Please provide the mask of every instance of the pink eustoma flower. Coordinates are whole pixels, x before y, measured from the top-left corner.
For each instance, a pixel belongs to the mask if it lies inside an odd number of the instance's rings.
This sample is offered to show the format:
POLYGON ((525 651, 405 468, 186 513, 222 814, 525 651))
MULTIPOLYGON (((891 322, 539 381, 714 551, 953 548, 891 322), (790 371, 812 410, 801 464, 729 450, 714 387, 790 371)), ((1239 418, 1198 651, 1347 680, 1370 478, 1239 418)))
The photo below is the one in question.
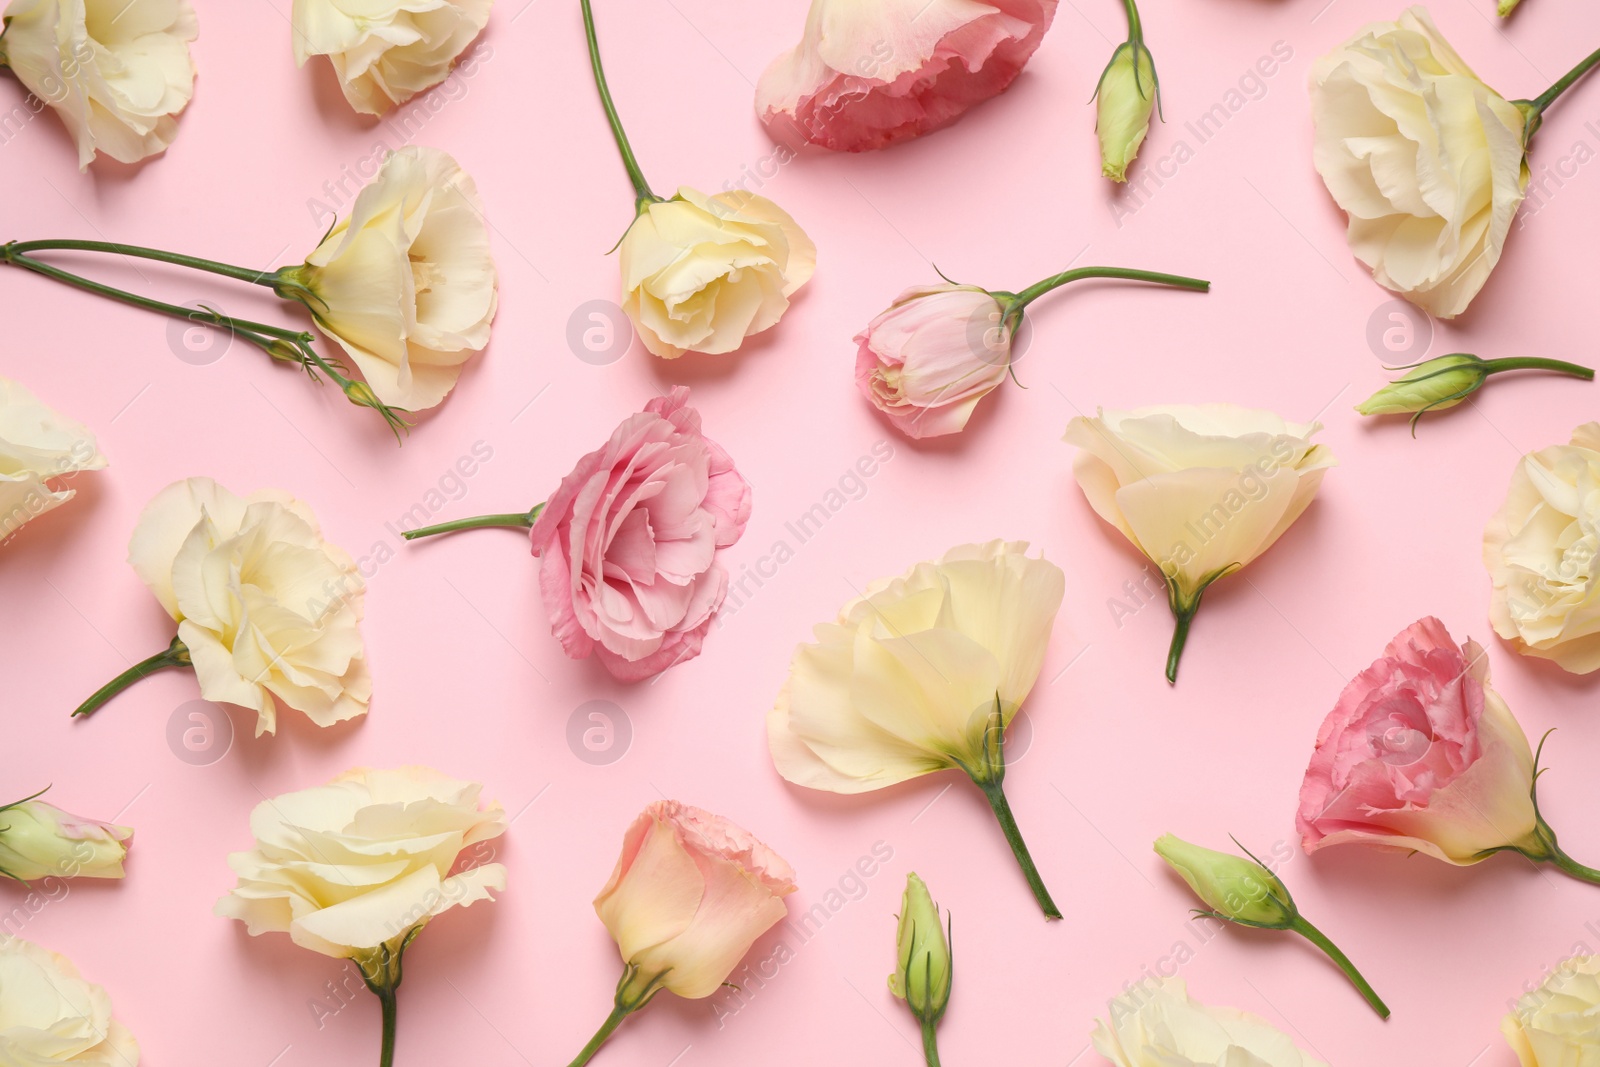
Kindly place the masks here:
POLYGON ((1348 841, 1423 853, 1460 866, 1479 861, 1492 851, 1535 842, 1536 814, 1533 801, 1534 757, 1523 730, 1489 682, 1486 654, 1474 641, 1458 647, 1439 620, 1429 616, 1408 627, 1389 644, 1382 657, 1350 682, 1322 726, 1301 790, 1297 825, 1307 852, 1348 841))
POLYGON ((777 140, 786 143, 799 140, 842 151, 864 151, 908 140, 952 123, 971 107, 1007 89, 1037 48, 1055 13, 1058 0, 813 0, 800 45, 776 59, 759 80, 756 98, 757 112, 777 140))
POLYGON ((725 598, 728 580, 717 554, 740 539, 751 512, 751 490, 723 449, 702 434, 699 413, 687 405, 688 389, 678 386, 617 426, 605 446, 583 457, 544 506, 530 532, 534 553, 541 559, 540 588, 554 631, 570 658, 596 656, 613 675, 624 681, 637 681, 698 655, 714 614, 725 598))
POLYGON ((856 381, 864 396, 910 438, 925 438, 961 432, 980 400, 1003 382, 1010 362, 1011 346, 1010 327, 1003 323, 1004 308, 990 292, 974 286, 948 284, 907 289, 855 339, 858 346, 856 381))

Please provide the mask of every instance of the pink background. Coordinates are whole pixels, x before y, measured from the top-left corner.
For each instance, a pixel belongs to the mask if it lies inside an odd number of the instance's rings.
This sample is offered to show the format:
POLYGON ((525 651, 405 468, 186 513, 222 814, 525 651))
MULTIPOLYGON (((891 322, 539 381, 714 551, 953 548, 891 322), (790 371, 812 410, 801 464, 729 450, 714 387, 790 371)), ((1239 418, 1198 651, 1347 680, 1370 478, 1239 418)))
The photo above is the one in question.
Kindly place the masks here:
MULTIPOLYGON (((598 1062, 620 1065, 920 1063, 912 1019, 885 989, 903 875, 915 868, 955 916, 958 980, 941 1041, 947 1063, 1098 1063, 1087 1036, 1110 995, 1173 962, 1199 999, 1261 1013, 1331 1064, 1512 1065, 1497 1027, 1508 1001, 1578 946, 1600 950, 1600 891, 1503 857, 1471 870, 1347 848, 1309 859, 1292 848, 1296 790, 1319 723, 1346 680, 1417 616, 1438 613, 1459 638, 1491 639, 1479 535, 1521 453, 1564 440, 1596 411, 1594 388, 1533 377, 1500 380, 1473 403, 1420 427, 1357 420, 1350 407, 1386 379, 1366 329, 1390 299, 1347 254, 1340 217, 1311 169, 1306 74, 1312 58, 1398 7, 1375 0, 1145 0, 1169 121, 1153 130, 1134 175, 1161 174, 1138 201, 1099 178, 1089 93, 1123 26, 1119 4, 1065 2, 1036 59, 1012 90, 936 136, 860 158, 808 153, 749 185, 788 208, 820 246, 819 270, 781 325, 734 357, 654 361, 639 346, 603 367, 575 358, 566 335, 575 308, 619 295, 612 245, 628 222, 630 195, 589 82, 575 2, 502 0, 472 70, 407 108, 419 142, 449 149, 476 178, 492 220, 503 298, 493 345, 399 450, 377 420, 239 342, 209 366, 176 359, 168 321, 13 272, 3 276, 7 336, 0 369, 97 431, 111 469, 75 480, 80 498, 28 527, 0 555, 7 800, 52 782, 57 804, 139 829, 125 884, 76 883, 21 928, 107 986, 153 1067, 206 1062, 291 1066, 372 1061, 378 1008, 366 992, 330 1016, 341 964, 211 915, 255 803, 356 766, 421 762, 482 782, 516 819, 496 850, 511 879, 500 902, 448 914, 410 950, 401 1001, 400 1064, 564 1064, 605 1016, 620 964, 588 901, 608 876, 625 825, 663 795, 736 817, 795 864, 801 880, 791 911, 839 905, 809 941, 780 926, 750 959, 788 958, 746 1002, 661 1000, 622 1029, 598 1062), (782 783, 766 755, 763 721, 796 643, 867 583, 967 540, 1028 538, 1067 570, 1069 592, 1029 712, 1034 736, 1006 785, 1065 922, 1044 925, 978 793, 946 774, 859 799, 811 793, 782 783), (680 382, 755 488, 754 520, 727 560, 736 577, 786 540, 795 555, 726 615, 702 656, 645 685, 623 686, 560 653, 537 599, 535 565, 518 535, 492 531, 401 550, 389 528, 479 444, 493 451, 439 517, 517 510, 538 500, 625 415, 680 382), (232 751, 208 767, 181 762, 167 746, 167 721, 198 694, 192 676, 171 672, 139 685, 85 724, 67 712, 100 682, 168 643, 173 627, 123 560, 136 514, 161 486, 205 474, 240 492, 281 486, 313 504, 330 538, 376 566, 364 628, 378 689, 367 719, 325 732, 286 712, 278 736, 253 740, 245 713, 232 751), (1105 405, 1226 400, 1321 420, 1339 463, 1307 516, 1261 561, 1208 595, 1175 691, 1160 676, 1171 623, 1159 602, 1118 621, 1111 606, 1144 563, 1092 515, 1071 478, 1066 421, 1105 405), (1135 266, 1211 277, 1211 296, 1086 284, 1035 305, 1033 347, 962 437, 919 446, 898 439, 854 391, 851 335, 904 286, 935 279, 933 263, 957 279, 1016 289, 1073 263, 1135 266), (1290 938, 1231 929, 1209 941, 1186 918, 1193 901, 1148 848, 1164 832, 1291 855, 1281 870, 1306 912, 1353 956, 1396 1011, 1382 1024, 1323 957, 1290 938), (590 700, 613 701, 631 724, 631 747, 611 765, 589 765, 568 749, 568 720, 590 700), (803 545, 784 529, 884 440, 894 456, 803 545), (1203 145, 1185 125, 1219 103, 1278 41, 1293 54, 1203 145), (877 847, 893 856, 857 885, 849 872, 877 847)), ((322 188, 407 138, 351 114, 324 63, 294 69, 285 0, 202 5, 198 93, 168 154, 134 170, 100 163, 82 176, 58 121, 41 115, 0 145, 7 238, 104 236, 268 267, 302 258, 324 229, 307 200, 345 206, 322 188)), ((600 0, 598 16, 618 102, 654 185, 719 189, 769 165, 773 148, 752 116, 753 79, 800 34, 807 0, 600 0)), ((1593 250, 1600 241, 1600 178, 1574 162, 1600 145, 1600 85, 1579 86, 1549 115, 1533 160, 1567 176, 1516 228, 1499 271, 1466 318, 1439 326, 1429 351, 1592 359, 1593 250)), ((1597 863, 1595 686, 1489 641, 1497 682, 1531 735, 1556 726, 1542 800, 1571 853, 1597 863)), ((1502 27, 1487 0, 1439 0, 1432 13, 1459 50, 1507 96, 1534 96, 1600 41, 1600 11, 1534 0, 1502 27)), ((233 283, 111 263, 100 275, 176 300, 208 300, 235 314, 293 315, 233 283)), ((0 887, 0 911, 25 904, 20 889, 0 887)))

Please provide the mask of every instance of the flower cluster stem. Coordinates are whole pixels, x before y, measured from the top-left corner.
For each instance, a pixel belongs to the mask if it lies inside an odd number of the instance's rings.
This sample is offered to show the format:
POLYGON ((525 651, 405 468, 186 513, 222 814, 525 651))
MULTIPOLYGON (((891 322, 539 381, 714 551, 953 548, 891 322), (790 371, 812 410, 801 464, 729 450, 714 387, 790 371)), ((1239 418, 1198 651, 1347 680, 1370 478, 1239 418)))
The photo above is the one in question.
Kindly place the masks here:
POLYGON ((1323 933, 1303 917, 1297 915, 1288 928, 1304 937, 1322 951, 1341 969, 1378 1015, 1385 1020, 1392 1012, 1347 956, 1323 933))
POLYGON ((36 259, 28 252, 48 249, 97 251, 139 256, 208 271, 269 287, 286 298, 302 299, 279 288, 284 280, 282 271, 266 273, 158 250, 103 242, 53 240, 0 244, 0 265, 12 265, 103 297, 193 323, 220 328, 251 343, 276 360, 300 365, 315 382, 319 371, 336 383, 352 403, 378 411, 397 438, 410 426, 403 411, 380 402, 366 384, 349 379, 340 363, 316 353, 312 333, 224 315, 212 308, 176 305, 100 283, 36 259))
POLYGON ((69 239, 51 239, 19 242, 14 242, 9 246, 13 252, 24 255, 39 251, 85 251, 141 258, 200 270, 267 287, 273 287, 275 271, 234 266, 203 258, 146 247, 110 242, 69 239))
POLYGON ((533 526, 545 505, 541 502, 525 513, 495 514, 455 520, 404 532, 402 535, 407 541, 466 530, 486 528, 507 528, 528 529, 533 526))
POLYGON ((167 649, 132 666, 96 691, 72 713, 73 717, 89 716, 116 695, 136 682, 161 670, 193 666, 189 651, 180 638, 175 637, 167 649))

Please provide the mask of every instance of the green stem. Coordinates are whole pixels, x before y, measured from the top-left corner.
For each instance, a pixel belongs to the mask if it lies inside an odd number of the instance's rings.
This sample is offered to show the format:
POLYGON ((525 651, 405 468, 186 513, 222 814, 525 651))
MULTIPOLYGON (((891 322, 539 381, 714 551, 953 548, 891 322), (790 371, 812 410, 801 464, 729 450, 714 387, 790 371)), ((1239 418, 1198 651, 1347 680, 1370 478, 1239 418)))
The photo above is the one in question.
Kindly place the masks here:
POLYGON ((641 210, 647 205, 661 200, 651 190, 636 159, 618 114, 604 73, 590 0, 581 0, 590 61, 595 81, 613 136, 636 195, 636 209, 641 210))
POLYGON ((542 502, 525 513, 515 514, 496 514, 456 520, 403 532, 402 536, 407 540, 411 540, 465 530, 485 528, 509 528, 528 529, 532 527, 545 506, 542 502))
POLYGON ((24 254, 33 252, 54 250, 99 252, 147 259, 196 269, 255 284, 271 287, 275 285, 274 272, 234 266, 211 260, 150 248, 111 242, 76 240, 37 240, 13 243, 10 247, 15 253, 24 254))
POLYGON ((1387 1019, 1392 1012, 1345 954, 1323 933, 1302 917, 1297 916, 1289 928, 1298 933, 1320 949, 1342 970, 1374 1010, 1382 1018, 1387 1019))
POLYGON ((1532 370, 1545 370, 1565 374, 1582 379, 1592 381, 1595 377, 1595 369, 1564 361, 1532 357, 1514 357, 1484 361, 1482 369, 1486 375, 1506 371, 1527 369, 1532 370))
POLYGON ((1600 49, 1597 49, 1582 61, 1541 95, 1528 102, 1534 111, 1540 114, 1568 89, 1600 62, 1600 49))
POLYGON ((397 1018, 397 991, 392 988, 375 988, 374 991, 380 1002, 382 1017, 382 1040, 380 1054, 380 1067, 392 1067, 396 1042, 397 1018))
POLYGON ((936 1022, 930 1019, 921 1021, 923 1049, 927 1067, 941 1067, 936 1038, 936 1022))
POLYGON ((974 777, 975 782, 983 792, 999 823, 1006 840, 1022 870, 1030 888, 1047 919, 1060 919, 1062 914, 1053 901, 1039 873, 1021 833, 999 781, 980 781, 974 777))
POLYGON ((1174 607, 1175 626, 1169 649, 1165 675, 1170 685, 1175 685, 1179 664, 1188 638, 1192 623, 1199 606, 1197 600, 1193 607, 1185 610, 1174 607))
POLYGON ((617 1005, 591 1039, 571 1062, 568 1067, 581 1067, 589 1062, 602 1045, 616 1030, 630 1013, 630 1009, 617 1005))
POLYGON ((96 691, 72 713, 73 717, 89 716, 124 689, 156 672, 167 669, 193 666, 189 651, 180 638, 175 637, 167 649, 132 666, 96 691))
POLYGON ((1129 28, 1129 41, 1142 41, 1142 22, 1134 0, 1124 0, 1129 28))
MULTIPOLYGON (((341 372, 341 365, 318 354, 313 346, 315 338, 310 333, 232 317, 209 308, 192 308, 167 303, 96 282, 32 258, 20 251, 25 245, 11 243, 0 247, 0 264, 9 264, 113 300, 187 321, 225 329, 255 345, 276 360, 300 364, 314 380, 319 369, 337 384, 352 403, 378 411, 397 438, 411 425, 404 418, 405 411, 382 403, 365 383, 353 381, 341 372)), ((277 289, 281 278, 276 272, 260 282, 277 289)), ((287 298, 296 299, 291 293, 279 292, 287 298)), ((132 246, 106 246, 120 248, 132 246)))
POLYGON ((1097 278, 1137 281, 1207 292, 1211 283, 1206 280, 1164 273, 1133 269, 1109 267, 1087 267, 1067 271, 1053 276, 1023 290, 1012 298, 1010 311, 1016 313, 1044 294, 1073 281, 1097 278))
POLYGON ((167 303, 96 282, 24 255, 17 244, 0 245, 0 264, 10 264, 89 292, 134 306, 190 321, 212 325, 238 332, 259 345, 261 338, 293 341, 306 336, 303 332, 232 317, 207 309, 197 309, 167 303))

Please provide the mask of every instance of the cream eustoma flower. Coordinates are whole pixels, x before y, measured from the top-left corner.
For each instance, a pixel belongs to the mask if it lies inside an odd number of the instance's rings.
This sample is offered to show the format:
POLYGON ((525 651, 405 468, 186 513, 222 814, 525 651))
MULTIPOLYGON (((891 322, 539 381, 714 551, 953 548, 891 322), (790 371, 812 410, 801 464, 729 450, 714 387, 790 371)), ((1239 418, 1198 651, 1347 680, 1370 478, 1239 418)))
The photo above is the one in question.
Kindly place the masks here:
POLYGON ((648 351, 661 358, 678 358, 688 351, 722 355, 737 350, 747 337, 775 326, 790 305, 790 297, 811 278, 815 267, 816 247, 792 217, 771 201, 739 187, 711 196, 683 186, 670 200, 652 193, 623 129, 602 68, 590 0, 581 0, 593 76, 615 141, 634 191, 635 217, 619 243, 624 309, 648 351))
POLYGON ((335 958, 353 958, 364 963, 397 951, 422 925, 450 908, 489 899, 505 886, 505 867, 487 862, 452 875, 460 857, 478 844, 504 834, 508 824, 498 803, 479 809, 480 784, 456 780, 425 767, 351 770, 323 785, 278 796, 256 806, 250 818, 256 849, 231 855, 228 862, 239 877, 237 887, 216 904, 217 914, 245 922, 250 934, 287 933, 296 944, 335 958))
POLYGON ((1270 412, 1216 404, 1199 406, 1155 406, 1126 411, 1100 411, 1095 418, 1077 417, 1069 425, 1064 439, 1079 448, 1073 471, 1092 508, 1162 570, 1177 625, 1167 669, 1168 681, 1174 680, 1188 630, 1205 591, 1216 579, 1244 567, 1268 549, 1307 508, 1319 488, 1325 469, 1336 463, 1329 449, 1309 441, 1322 425, 1291 423, 1270 412))
POLYGON ((204 698, 253 708, 258 714, 257 734, 275 732, 278 702, 302 712, 319 725, 327 726, 365 713, 372 689, 359 628, 365 590, 350 555, 323 540, 316 518, 305 504, 277 491, 260 491, 242 499, 208 478, 194 478, 168 486, 147 505, 130 540, 129 562, 179 626, 174 647, 110 685, 80 711, 85 714, 150 669, 192 665, 204 698))
POLYGON ((714 355, 736 351, 747 337, 775 326, 789 306, 789 297, 812 277, 816 259, 816 246, 789 215, 768 199, 739 190, 708 197, 686 186, 672 199, 645 204, 620 245, 624 307, 647 349, 656 356, 673 359, 690 350, 714 355))
POLYGON ((1315 134, 1314 164, 1337 203, 1349 215, 1348 240, 1353 254, 1373 271, 1375 280, 1436 316, 1450 318, 1466 310, 1495 267, 1529 180, 1524 151, 1529 132, 1525 112, 1484 84, 1440 35, 1424 7, 1411 7, 1395 22, 1377 22, 1312 65, 1311 93, 1315 134))
POLYGON ((1571 673, 1587 674, 1600 670, 1600 519, 1600 422, 1577 427, 1569 445, 1551 447, 1524 457, 1517 466, 1505 503, 1487 526, 1484 537, 1484 559, 1494 584, 1490 618, 1497 633, 1523 654, 1552 660, 1571 673))
POLYGON ((1117 1067, 1328 1067, 1300 1050, 1289 1037, 1256 1015, 1232 1009, 1209 1007, 1192 1000, 1182 979, 1166 978, 1141 983, 1109 1004, 1109 1021, 1098 1021, 1092 1039, 1095 1049, 1117 1067))
POLYGON ((872 583, 864 596, 844 606, 837 621, 815 627, 816 643, 797 648, 788 678, 767 720, 770 753, 781 776, 797 785, 838 793, 863 793, 947 768, 960 768, 986 793, 1046 914, 1059 917, 1021 843, 1000 787, 1004 774, 1003 734, 1036 682, 1064 591, 1064 575, 1055 565, 1027 554, 1027 542, 994 542, 953 547, 941 560, 918 564, 901 577, 872 583))
POLYGON ((70 960, 23 939, 0 935, 0 1063, 17 1067, 47 1067, 58 1064, 76 1067, 137 1067, 140 1046, 126 1027, 112 1016, 111 1001, 103 988, 82 978, 70 960))
POLYGON ((494 0, 294 0, 291 18, 296 62, 302 67, 310 56, 328 55, 351 107, 360 112, 376 116, 445 80, 455 61, 486 25, 494 0))
POLYGON ((436 406, 454 387, 464 363, 487 345, 498 301, 496 268, 490 253, 488 229, 474 182, 447 153, 431 148, 408 146, 388 157, 376 178, 358 194, 349 217, 336 223, 303 265, 278 271, 280 293, 303 300, 321 328, 351 356, 379 401, 412 411, 436 406))
POLYGON ((198 34, 196 18, 188 0, 11 0, 4 13, 5 29, 0 35, 0 58, 35 97, 54 108, 78 145, 80 167, 85 169, 99 151, 127 164, 164 151, 176 135, 176 118, 192 97, 195 74, 188 47, 198 34))
POLYGON ((53 411, 21 384, 0 377, 0 544, 24 524, 72 499, 75 490, 61 486, 57 480, 81 471, 105 469, 108 461, 99 451, 94 434, 82 425, 53 411))
POLYGON ((250 817, 256 848, 228 856, 239 880, 235 888, 216 903, 215 914, 244 921, 249 934, 287 933, 295 944, 332 957, 353 960, 383 1007, 384 1067, 392 1062, 395 1033, 395 994, 402 977, 402 954, 429 921, 452 908, 491 899, 505 887, 505 867, 486 861, 493 847, 482 844, 505 833, 508 823, 498 803, 479 808, 480 784, 456 780, 423 766, 395 769, 354 769, 323 785, 278 796, 257 805, 250 817))
POLYGON ((1548 975, 1540 987, 1520 998, 1502 1022, 1501 1031, 1519 1059, 1521 1067, 1595 1067, 1600 1064, 1600 955, 1569 958, 1548 975))

